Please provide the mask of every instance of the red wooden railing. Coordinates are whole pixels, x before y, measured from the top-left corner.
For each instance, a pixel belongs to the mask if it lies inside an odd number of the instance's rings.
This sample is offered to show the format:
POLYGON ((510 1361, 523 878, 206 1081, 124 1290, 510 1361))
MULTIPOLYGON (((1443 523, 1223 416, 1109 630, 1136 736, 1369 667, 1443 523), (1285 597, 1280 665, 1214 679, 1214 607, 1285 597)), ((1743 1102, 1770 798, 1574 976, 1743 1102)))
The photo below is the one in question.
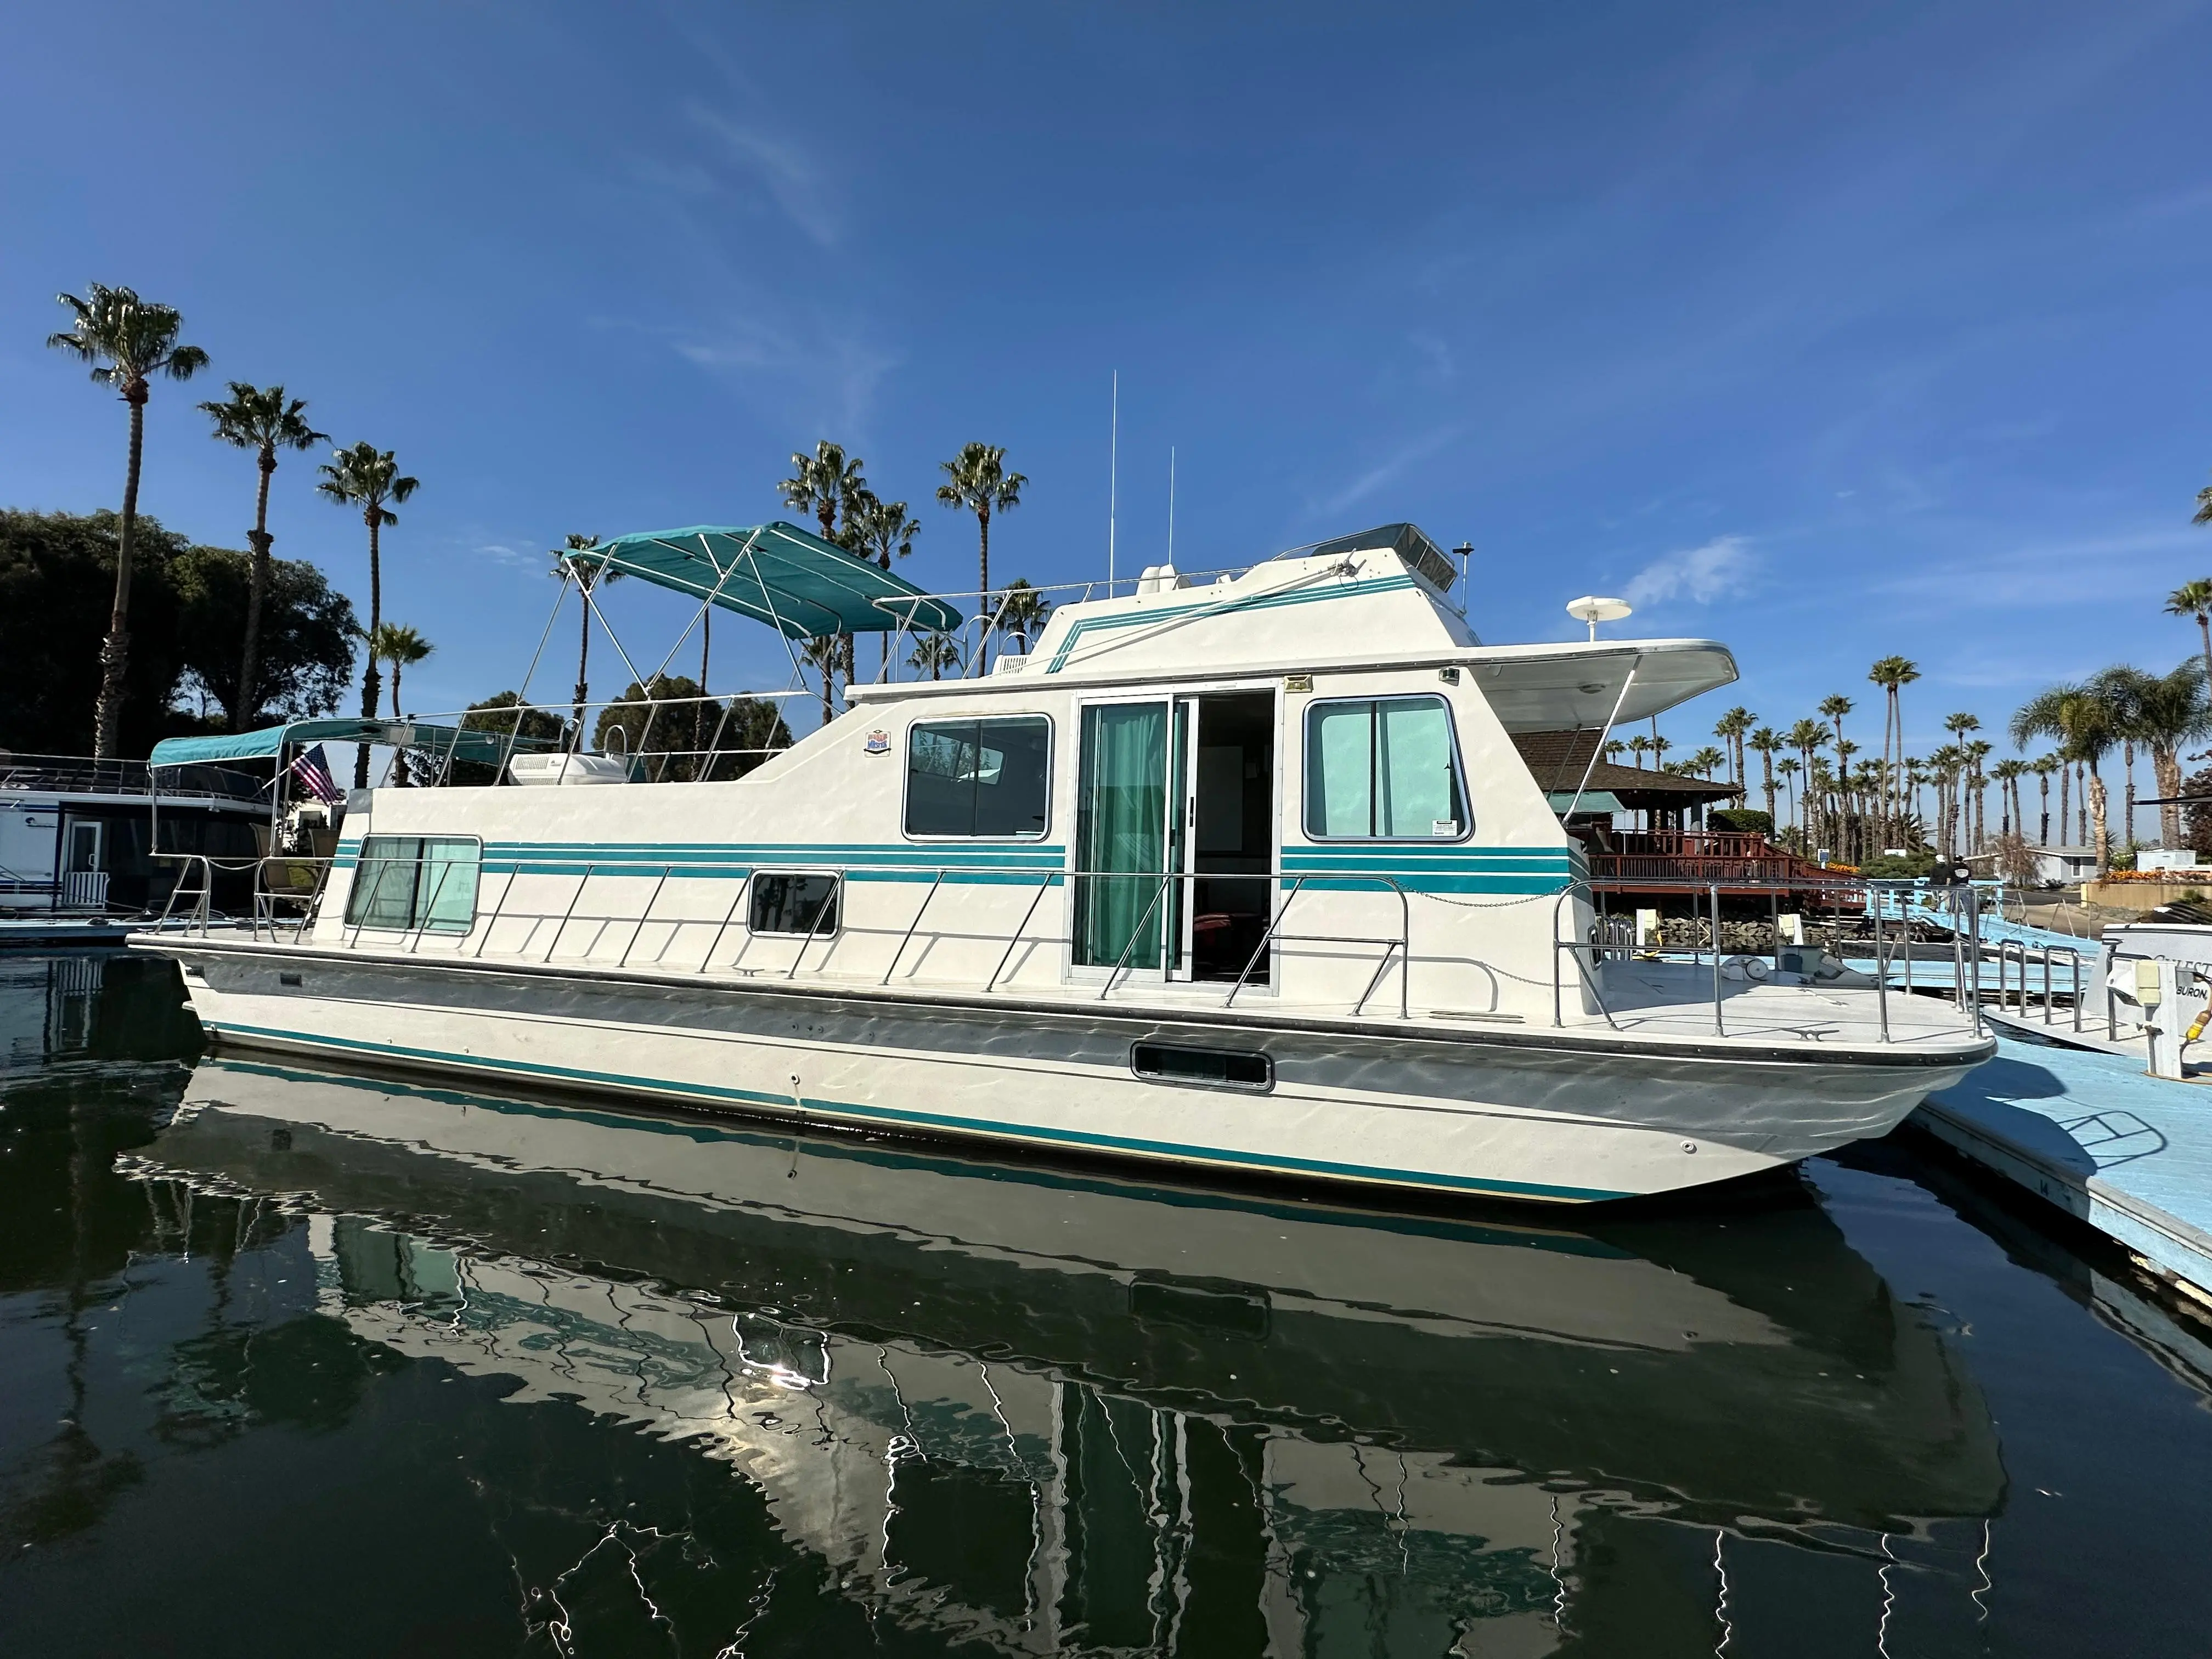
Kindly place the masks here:
POLYGON ((1830 884, 1840 877, 1751 831, 1658 831, 1616 833, 1607 851, 1591 851, 1589 861, 1593 880, 1613 884, 1648 884, 1654 886, 1770 886, 1791 884, 1830 884))

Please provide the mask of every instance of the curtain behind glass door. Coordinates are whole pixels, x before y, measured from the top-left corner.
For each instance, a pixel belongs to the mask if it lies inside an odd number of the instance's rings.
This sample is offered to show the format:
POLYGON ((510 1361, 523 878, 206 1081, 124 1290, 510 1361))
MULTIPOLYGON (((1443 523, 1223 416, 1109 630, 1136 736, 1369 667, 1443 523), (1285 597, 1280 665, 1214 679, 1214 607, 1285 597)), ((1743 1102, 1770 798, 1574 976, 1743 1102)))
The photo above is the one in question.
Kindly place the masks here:
POLYGON ((1129 966, 1158 969, 1170 907, 1160 880, 1167 866, 1168 704, 1087 706, 1083 712, 1077 853, 1078 869, 1096 873, 1078 878, 1075 894, 1074 963, 1111 967, 1126 957, 1129 966))

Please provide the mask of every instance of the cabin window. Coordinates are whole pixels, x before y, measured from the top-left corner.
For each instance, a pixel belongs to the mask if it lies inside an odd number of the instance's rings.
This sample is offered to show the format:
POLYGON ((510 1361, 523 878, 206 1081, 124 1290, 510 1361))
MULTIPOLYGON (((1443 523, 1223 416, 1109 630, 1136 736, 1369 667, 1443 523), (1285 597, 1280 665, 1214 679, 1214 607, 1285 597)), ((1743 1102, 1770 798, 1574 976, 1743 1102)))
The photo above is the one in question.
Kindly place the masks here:
POLYGON ((1307 714, 1305 830, 1315 839, 1457 840, 1468 833, 1468 821, 1449 712, 1441 697, 1415 696, 1325 702, 1311 705, 1307 714))
POLYGON ((363 839, 346 902, 345 923, 358 928, 467 933, 473 926, 482 854, 481 842, 475 838, 370 836, 363 839))
POLYGON ((837 932, 839 878, 830 874, 759 872, 753 878, 748 924, 753 933, 827 937, 837 932))
POLYGON ((914 724, 909 729, 904 834, 915 838, 1033 838, 1043 836, 1048 823, 1051 723, 1042 716, 1025 715, 914 724))

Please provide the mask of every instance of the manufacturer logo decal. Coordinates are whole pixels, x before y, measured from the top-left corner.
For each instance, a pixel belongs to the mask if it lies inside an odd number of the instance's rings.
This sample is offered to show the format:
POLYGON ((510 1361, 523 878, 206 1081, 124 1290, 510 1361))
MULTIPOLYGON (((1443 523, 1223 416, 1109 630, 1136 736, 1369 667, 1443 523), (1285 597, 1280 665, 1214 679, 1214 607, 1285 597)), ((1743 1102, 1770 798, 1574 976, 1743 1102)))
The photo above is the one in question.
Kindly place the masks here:
POLYGON ((890 738, 888 731, 878 729, 869 732, 865 740, 863 751, 871 755, 879 755, 888 753, 890 747, 890 738))

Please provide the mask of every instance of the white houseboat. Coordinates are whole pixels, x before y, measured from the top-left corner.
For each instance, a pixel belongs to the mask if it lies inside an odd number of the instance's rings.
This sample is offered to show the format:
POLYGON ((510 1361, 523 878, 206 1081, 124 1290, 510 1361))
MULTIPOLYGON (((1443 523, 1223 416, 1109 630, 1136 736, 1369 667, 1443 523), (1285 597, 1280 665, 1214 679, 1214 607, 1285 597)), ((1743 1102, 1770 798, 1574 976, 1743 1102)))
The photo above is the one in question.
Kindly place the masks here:
MULTIPOLYGON (((1668 1190, 1784 1164, 1888 1128, 1994 1050, 1977 1019, 1820 958, 1644 960, 1614 945, 1567 821, 1579 801, 1538 785, 1514 734, 1602 730, 1659 713, 1736 678, 1726 648, 1700 639, 1486 646, 1449 598, 1453 564, 1412 526, 1389 526, 1201 581, 1157 568, 1135 588, 1060 604, 1030 649, 960 678, 854 684, 845 712, 734 778, 718 772, 700 738, 671 782, 648 733, 701 727, 701 712, 653 709, 630 753, 580 752, 517 757, 492 776, 550 787, 379 788, 352 798, 327 878, 299 924, 250 939, 147 938, 181 963, 193 1005, 216 1042, 351 1054, 452 1074, 533 1079, 803 1121, 1449 1192, 1582 1202, 1668 1190)), ((577 556, 772 623, 789 639, 958 629, 953 606, 789 525, 637 534, 577 556)))

